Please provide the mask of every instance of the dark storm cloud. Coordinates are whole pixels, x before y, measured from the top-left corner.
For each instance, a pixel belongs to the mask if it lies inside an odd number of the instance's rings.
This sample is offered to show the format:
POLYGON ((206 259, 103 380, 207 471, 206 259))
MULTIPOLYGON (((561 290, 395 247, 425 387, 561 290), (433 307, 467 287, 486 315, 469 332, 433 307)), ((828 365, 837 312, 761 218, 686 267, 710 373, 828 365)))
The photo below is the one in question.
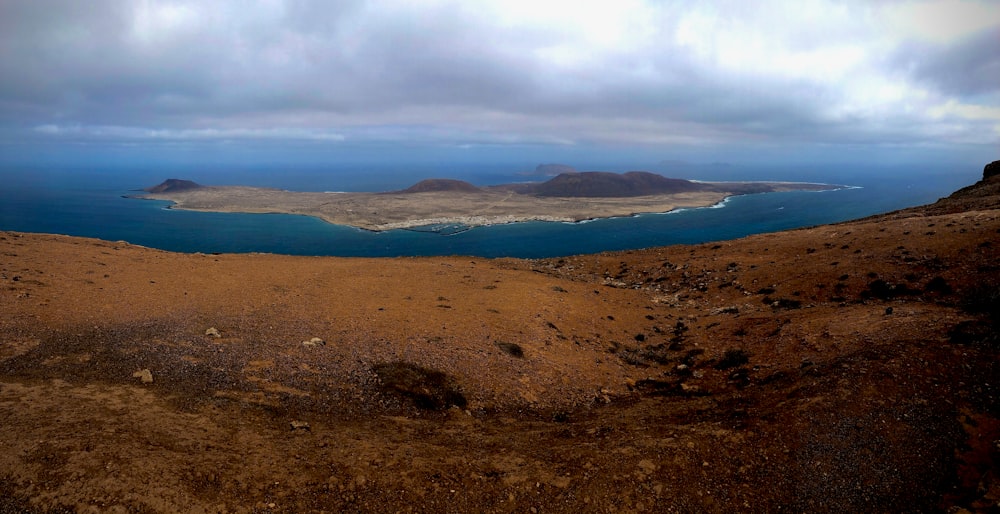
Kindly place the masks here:
POLYGON ((338 141, 405 141, 432 144, 679 145, 788 140, 822 144, 867 142, 892 144, 997 140, 998 61, 994 48, 1000 23, 946 43, 921 41, 905 34, 887 40, 867 3, 813 1, 784 5, 768 2, 750 9, 738 2, 664 4, 630 0, 610 10, 598 3, 496 2, 374 2, 356 1, 160 2, 45 0, 0 3, 0 124, 5 138, 74 138, 78 140, 248 139, 338 141), (889 48, 897 58, 888 62, 874 48, 889 48), (897 81, 900 70, 914 81, 897 81))
POLYGON ((937 46, 926 44, 907 48, 900 59, 910 65, 915 76, 921 80, 931 83, 949 93, 962 96, 1000 93, 1000 27, 978 32, 949 45, 937 46))

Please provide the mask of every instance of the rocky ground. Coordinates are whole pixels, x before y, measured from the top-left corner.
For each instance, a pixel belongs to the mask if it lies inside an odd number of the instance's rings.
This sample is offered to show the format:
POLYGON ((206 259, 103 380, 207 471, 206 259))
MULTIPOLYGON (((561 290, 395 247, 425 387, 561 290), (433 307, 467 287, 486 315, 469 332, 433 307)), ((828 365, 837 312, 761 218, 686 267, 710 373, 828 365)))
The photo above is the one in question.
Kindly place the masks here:
POLYGON ((0 485, 0 512, 549 512, 996 511, 1000 498, 999 317, 1000 309, 1000 176, 932 206, 852 222, 718 243, 540 260, 455 258, 349 259, 278 256, 177 254, 111 242, 39 234, 0 233, 0 485))

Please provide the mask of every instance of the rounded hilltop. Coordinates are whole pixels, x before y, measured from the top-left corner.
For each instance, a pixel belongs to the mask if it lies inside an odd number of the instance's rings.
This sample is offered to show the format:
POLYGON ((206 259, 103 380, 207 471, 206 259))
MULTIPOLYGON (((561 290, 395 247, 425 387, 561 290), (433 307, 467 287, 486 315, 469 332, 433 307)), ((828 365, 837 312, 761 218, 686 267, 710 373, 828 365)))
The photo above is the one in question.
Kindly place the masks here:
POLYGON ((836 187, 822 184, 753 182, 729 183, 706 183, 666 177, 648 172, 630 172, 622 174, 606 172, 579 172, 562 174, 543 182, 514 183, 482 187, 457 179, 434 178, 423 180, 403 190, 374 193, 336 193, 297 192, 241 186, 201 186, 191 181, 171 179, 146 190, 142 198, 172 201, 172 208, 207 211, 288 213, 314 216, 331 223, 376 231, 444 224, 460 224, 468 227, 529 221, 573 221, 634 215, 638 213, 665 212, 680 208, 704 207, 715 204, 730 195, 779 191, 832 189, 836 187))
POLYGON ((425 179, 400 192, 405 193, 442 192, 481 192, 481 189, 468 182, 455 179, 425 179))
POLYGON ((584 172, 563 173, 537 186, 534 193, 540 196, 565 197, 630 197, 660 194, 673 194, 706 189, 706 186, 682 179, 670 178, 648 172, 634 171, 621 174, 609 172, 590 171, 584 172))
POLYGON ((170 178, 155 186, 144 189, 145 192, 152 193, 166 193, 191 190, 201 188, 204 186, 189 180, 186 180, 170 178))

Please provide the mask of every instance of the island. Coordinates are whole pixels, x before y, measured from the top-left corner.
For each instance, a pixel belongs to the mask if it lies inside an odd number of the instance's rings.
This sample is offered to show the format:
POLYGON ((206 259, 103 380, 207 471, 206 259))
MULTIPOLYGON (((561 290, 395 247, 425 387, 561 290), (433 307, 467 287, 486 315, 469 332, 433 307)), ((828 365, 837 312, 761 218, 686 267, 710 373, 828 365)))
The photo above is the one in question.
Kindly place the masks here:
POLYGON ((298 192, 267 188, 239 186, 204 186, 189 180, 170 179, 134 197, 170 201, 172 208, 198 211, 296 214, 316 217, 333 224, 345 225, 371 231, 448 226, 472 227, 530 221, 577 222, 601 218, 623 217, 646 213, 662 213, 677 209, 712 206, 733 195, 802 190, 819 191, 843 187, 827 184, 788 182, 705 182, 666 177, 655 173, 636 171, 621 174, 597 171, 585 172, 567 171, 543 182, 515 183, 481 187, 456 179, 427 179, 400 191, 355 193, 335 192, 298 192))

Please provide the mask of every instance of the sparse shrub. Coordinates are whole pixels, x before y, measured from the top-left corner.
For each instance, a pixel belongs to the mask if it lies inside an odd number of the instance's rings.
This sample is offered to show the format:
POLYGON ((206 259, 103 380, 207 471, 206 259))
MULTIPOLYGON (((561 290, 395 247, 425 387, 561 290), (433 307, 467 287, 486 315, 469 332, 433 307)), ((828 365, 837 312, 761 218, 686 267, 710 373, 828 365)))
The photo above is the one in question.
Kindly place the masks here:
POLYGON ((682 394, 683 392, 679 382, 653 379, 642 379, 637 382, 635 387, 643 393, 653 396, 662 396, 682 394))
POLYGON ((972 313, 985 314, 991 318, 995 325, 1000 319, 1000 285, 995 281, 983 281, 967 290, 963 291, 961 303, 962 308, 968 312, 972 313))
POLYGON ((880 299, 887 299, 893 296, 892 291, 892 286, 882 279, 877 279, 868 284, 868 289, 862 293, 862 296, 871 296, 880 299))
POLYGON ((669 347, 662 344, 658 344, 644 348, 641 355, 644 359, 655 362, 659 364, 666 364, 672 361, 672 357, 668 355, 669 347))
POLYGON ((625 364, 640 367, 648 367, 649 365, 641 356, 639 349, 635 348, 626 348, 616 354, 625 364))
POLYGON ((653 364, 665 365, 676 359, 670 355, 671 347, 661 344, 641 348, 640 347, 630 348, 626 348, 618 353, 618 357, 625 363, 633 366, 642 367, 647 367, 653 364))
POLYGON ((417 408, 427 410, 443 410, 453 405, 463 408, 467 405, 467 401, 452 377, 442 372, 421 367, 415 364, 399 361, 375 364, 372 369, 381 383, 383 392, 400 396, 410 400, 417 408))
POLYGON ((730 349, 725 351, 724 355, 715 366, 715 369, 723 370, 741 366, 749 362, 749 355, 741 349, 730 349))
POLYGON ((958 323, 948 331, 949 340, 952 344, 967 345, 987 343, 996 343, 998 337, 994 330, 994 326, 982 320, 969 320, 958 323))
POLYGON ((950 285, 946 280, 939 276, 936 276, 927 283, 924 288, 926 292, 940 293, 943 294, 951 294, 953 291, 950 285))
POLYGON ((776 309, 786 309, 788 310, 801 308, 802 303, 800 300, 781 298, 775 300, 770 297, 765 297, 762 301, 776 309))
POLYGON ((523 351, 519 344, 500 341, 497 341, 495 344, 500 350, 509 355, 513 357, 520 358, 524 357, 523 351))
POLYGON ((683 358, 682 363, 689 366, 693 366, 696 362, 698 357, 704 354, 704 349, 693 349, 687 352, 683 358))
POLYGON ((920 291, 912 289, 903 284, 890 284, 880 278, 869 283, 867 290, 862 292, 861 296, 865 298, 873 297, 878 299, 885 300, 895 297, 900 296, 919 294, 920 291))
POLYGON ((728 377, 728 381, 737 387, 742 389, 750 384, 749 371, 745 368, 738 368, 730 373, 728 377))

